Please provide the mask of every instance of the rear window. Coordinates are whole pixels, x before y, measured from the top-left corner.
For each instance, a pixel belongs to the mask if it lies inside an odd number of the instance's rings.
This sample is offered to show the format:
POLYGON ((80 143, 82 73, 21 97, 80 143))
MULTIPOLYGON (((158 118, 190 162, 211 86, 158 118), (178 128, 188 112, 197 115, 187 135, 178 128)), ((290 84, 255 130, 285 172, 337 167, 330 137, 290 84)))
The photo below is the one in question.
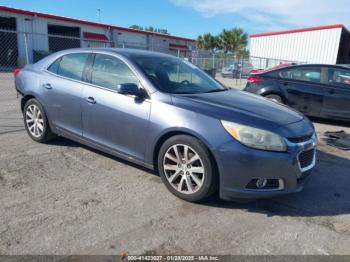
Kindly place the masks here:
MULTIPOLYGON (((65 77, 77 80, 82 80, 82 76, 87 59, 89 55, 89 54, 85 53, 82 53, 78 54, 72 54, 66 55, 62 57, 58 67, 57 74, 65 77)), ((53 68, 51 69, 55 69, 54 65, 53 63, 53 68)))
POLYGON ((58 59, 53 63, 49 66, 47 70, 53 73, 57 74, 59 66, 61 59, 60 57, 59 59, 58 59))
POLYGON ((295 80, 313 82, 320 83, 321 81, 321 68, 290 68, 292 69, 281 70, 279 74, 280 77, 284 79, 288 79, 295 80))

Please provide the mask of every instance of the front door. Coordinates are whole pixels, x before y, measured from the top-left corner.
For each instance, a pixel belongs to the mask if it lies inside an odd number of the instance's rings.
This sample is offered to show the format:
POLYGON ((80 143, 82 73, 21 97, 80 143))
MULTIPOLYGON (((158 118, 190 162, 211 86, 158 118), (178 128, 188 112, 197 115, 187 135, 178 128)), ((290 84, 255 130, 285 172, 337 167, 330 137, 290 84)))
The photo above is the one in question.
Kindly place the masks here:
POLYGON ((326 89, 322 111, 322 116, 328 118, 334 118, 347 120, 350 119, 350 69, 334 68, 328 68, 328 85, 326 89))
POLYGON ((144 141, 148 128, 151 105, 150 100, 146 99, 141 100, 133 96, 124 95, 117 93, 117 85, 125 83, 134 83, 139 85, 139 80, 130 68, 121 60, 113 56, 100 54, 96 54, 91 70, 90 78, 91 86, 87 85, 83 94, 82 114, 83 124, 83 136, 88 140, 140 160, 144 160, 146 147, 144 141))
POLYGON ((280 76, 280 87, 284 91, 290 106, 303 113, 310 116, 319 116, 321 112, 322 103, 325 90, 322 81, 322 77, 323 71, 321 67, 295 67, 288 69, 288 68, 281 71, 280 76))

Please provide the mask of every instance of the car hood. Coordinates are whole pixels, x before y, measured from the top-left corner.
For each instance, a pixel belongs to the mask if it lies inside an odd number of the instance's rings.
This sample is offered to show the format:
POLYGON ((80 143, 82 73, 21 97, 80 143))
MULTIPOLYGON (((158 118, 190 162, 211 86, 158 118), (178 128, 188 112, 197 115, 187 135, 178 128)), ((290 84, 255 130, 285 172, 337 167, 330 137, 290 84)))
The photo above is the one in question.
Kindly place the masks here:
POLYGON ((179 107, 210 116, 223 120, 232 121, 243 124, 251 125, 268 129, 273 129, 303 120, 304 116, 286 106, 268 100, 260 96, 233 89, 231 90, 212 93, 177 95, 173 95, 173 101, 174 105, 179 107))

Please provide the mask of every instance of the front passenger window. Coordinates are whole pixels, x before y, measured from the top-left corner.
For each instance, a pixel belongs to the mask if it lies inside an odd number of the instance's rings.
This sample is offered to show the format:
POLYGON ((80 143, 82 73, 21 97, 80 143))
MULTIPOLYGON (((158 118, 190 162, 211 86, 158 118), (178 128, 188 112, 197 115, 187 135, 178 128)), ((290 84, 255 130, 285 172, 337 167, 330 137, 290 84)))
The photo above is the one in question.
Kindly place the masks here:
POLYGON ((120 84, 131 83, 138 84, 138 79, 128 66, 122 61, 114 57, 100 54, 96 54, 94 62, 93 67, 91 78, 92 84, 103 87, 113 90, 117 91, 117 86, 120 84))
POLYGON ((342 86, 349 87, 350 89, 350 70, 342 69, 336 69, 330 68, 328 72, 329 82, 330 83, 338 86, 342 86))

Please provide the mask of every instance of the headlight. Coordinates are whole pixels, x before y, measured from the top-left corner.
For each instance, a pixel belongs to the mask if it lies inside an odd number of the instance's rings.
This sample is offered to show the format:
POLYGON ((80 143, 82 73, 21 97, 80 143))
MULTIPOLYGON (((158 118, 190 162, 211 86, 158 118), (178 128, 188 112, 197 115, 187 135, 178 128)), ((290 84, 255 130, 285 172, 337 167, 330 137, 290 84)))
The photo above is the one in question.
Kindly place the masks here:
POLYGON ((283 138, 276 134, 269 131, 264 130, 243 125, 221 120, 222 124, 225 129, 230 135, 243 144, 250 147, 263 150, 274 151, 287 151, 287 146, 283 138))

